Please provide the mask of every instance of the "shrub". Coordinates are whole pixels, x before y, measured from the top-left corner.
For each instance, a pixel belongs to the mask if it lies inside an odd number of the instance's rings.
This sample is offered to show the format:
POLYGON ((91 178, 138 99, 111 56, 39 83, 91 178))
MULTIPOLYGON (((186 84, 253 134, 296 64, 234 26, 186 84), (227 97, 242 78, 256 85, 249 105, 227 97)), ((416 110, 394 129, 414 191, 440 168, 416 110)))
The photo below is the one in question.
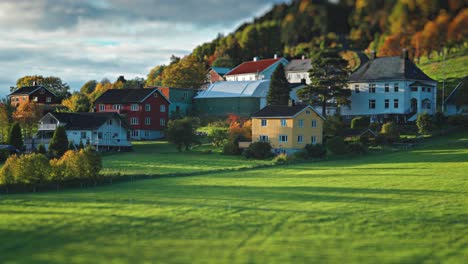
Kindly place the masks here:
POLYGON ((15 172, 19 171, 18 165, 18 161, 19 159, 17 155, 11 155, 6 161, 1 170, 0 171, 0 184, 5 184, 5 185, 9 184, 13 184, 16 182, 15 179, 15 172))
POLYGON ((360 134, 359 141, 360 143, 367 146, 368 145, 369 145, 370 140, 368 135, 366 134, 362 134, 361 136, 360 134))
POLYGON ((351 124, 351 128, 354 129, 363 129, 368 128, 370 124, 370 120, 369 117, 356 117, 352 119, 351 124))
POLYGON ((16 122, 11 126, 10 131, 8 134, 7 143, 9 145, 11 145, 21 150, 23 147, 23 141, 21 129, 20 125, 16 122))
POLYGON ((369 129, 371 129, 373 131, 379 131, 380 124, 376 122, 371 123, 369 125, 369 129))
POLYGON ((431 132, 433 123, 432 122, 432 118, 428 113, 424 113, 418 115, 416 123, 418 128, 418 132, 421 134, 427 134, 431 132))
POLYGON ((68 146, 68 150, 75 150, 75 145, 72 140, 70 140, 68 146))
POLYGON ((223 145, 227 139, 228 137, 228 130, 227 128, 217 127, 211 127, 208 132, 208 139, 214 146, 218 147, 223 145))
POLYGON ((93 180, 95 183, 99 178, 100 174, 98 173, 101 171, 102 167, 102 158, 99 152, 97 152, 93 147, 88 146, 84 150, 80 150, 80 154, 83 155, 84 160, 82 176, 83 177, 93 180))
POLYGON ((396 124, 392 122, 388 122, 383 125, 380 133, 383 137, 385 142, 386 142, 389 144, 391 144, 399 140, 400 134, 398 128, 396 124))
POLYGON ((315 158, 321 158, 325 157, 326 153, 326 148, 324 145, 320 144, 307 144, 305 147, 308 157, 315 158))
POLYGON ((223 154, 230 155, 239 155, 241 154, 241 150, 236 142, 232 141, 229 141, 225 143, 223 147, 223 154))
POLYGON ((284 153, 281 153, 275 157, 273 161, 276 164, 288 164, 294 160, 295 158, 295 156, 290 156, 284 153))
POLYGON ((348 151, 351 153, 361 155, 366 154, 368 150, 366 146, 366 145, 363 144, 359 142, 353 142, 348 145, 348 151))
POLYGON ((341 119, 341 117, 337 116, 329 116, 324 123, 324 133, 326 137, 331 137, 343 135, 345 130, 345 126, 341 119))
POLYGON ((85 148, 85 147, 82 140, 80 140, 80 142, 78 146, 79 151, 80 150, 85 148))
POLYGON ((445 126, 447 122, 447 119, 445 115, 441 112, 437 112, 434 116, 434 118, 433 122, 435 127, 439 129, 445 126))
POLYGON ((347 151, 347 147, 344 141, 344 138, 342 137, 337 136, 330 139, 326 142, 326 146, 329 151, 334 154, 338 155, 345 154, 347 151))
POLYGON ((67 137, 65 128, 62 126, 58 126, 55 130, 52 138, 49 145, 49 151, 52 157, 61 157, 67 151, 68 145, 68 139, 67 137))
POLYGON ((7 160, 10 155, 10 154, 9 150, 5 149, 1 149, 0 152, 0 162, 3 162, 7 160))
POLYGON ((46 150, 45 146, 42 142, 41 144, 39 144, 37 149, 37 153, 43 154, 45 155, 47 151, 46 150))
POLYGON ((244 153, 243 153, 246 158, 265 159, 273 156, 272 149, 272 147, 269 142, 255 142, 251 144, 250 145, 250 146, 244 150, 244 153))
POLYGON ((448 123, 449 124, 453 126, 462 126, 466 124, 468 124, 468 122, 463 115, 455 115, 453 116, 449 116, 447 121, 448 123))
POLYGON ((168 141, 174 144, 180 153, 184 147, 187 152, 193 144, 199 143, 198 138, 196 134, 196 129, 199 123, 195 119, 186 117, 182 119, 170 120, 168 124, 166 133, 168 141))

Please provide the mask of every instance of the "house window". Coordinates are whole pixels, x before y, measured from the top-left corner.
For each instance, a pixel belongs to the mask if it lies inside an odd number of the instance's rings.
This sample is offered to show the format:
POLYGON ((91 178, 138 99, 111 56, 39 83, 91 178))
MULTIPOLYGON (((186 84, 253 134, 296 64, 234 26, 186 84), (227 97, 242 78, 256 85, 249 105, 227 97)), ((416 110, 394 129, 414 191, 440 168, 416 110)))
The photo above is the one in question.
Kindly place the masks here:
POLYGON ((427 92, 431 93, 429 92, 431 92, 431 88, 429 86, 427 89, 427 92))
POLYGON ((355 93, 360 93, 359 86, 360 85, 355 85, 355 93))
POLYGON ((103 137, 103 136, 102 132, 99 132, 98 135, 98 139, 102 139, 103 137))
POLYGON ((281 125, 282 127, 286 127, 287 126, 287 122, 286 119, 281 119, 281 125))
POLYGON ((389 92, 389 85, 387 82, 385 85, 385 92, 389 92))
POLYGON ((161 126, 165 126, 166 122, 164 118, 161 118, 160 120, 160 124, 161 126))
POLYGON ((86 133, 87 132, 81 132, 81 139, 86 139, 86 135, 87 137, 86 133))
POLYGON ((394 85, 394 92, 399 92, 399 85, 400 84, 396 83, 394 85))
POLYGON ((164 105, 160 105, 160 112, 166 112, 166 106, 164 105))
POLYGON ((259 137, 259 141, 262 142, 268 142, 269 139, 267 135, 260 135, 259 137))
POLYGON ((311 144, 316 144, 317 142, 317 137, 316 136, 312 136, 311 139, 311 144))
POLYGON ((145 120, 145 125, 150 125, 151 123, 151 118, 150 117, 146 117, 145 120))
POLYGON ((411 87, 411 91, 413 92, 417 92, 418 91, 418 87, 411 87))
POLYGON ((369 100, 369 109, 375 109, 376 107, 376 102, 373 98, 372 100, 369 100))
POLYGON ((266 119, 262 119, 261 121, 261 125, 262 127, 266 127, 267 125, 267 120, 266 119))
POLYGON ((105 105, 104 104, 100 104, 99 106, 99 110, 102 111, 106 110, 105 109, 105 105))
POLYGON ((280 135, 279 138, 279 142, 288 142, 288 136, 286 135, 280 135))
POLYGON ((114 110, 121 110, 122 106, 121 104, 114 104, 113 107, 114 110))
POLYGON ((394 99, 394 108, 399 108, 399 100, 398 99, 394 99))
POLYGON ((389 107, 389 99, 385 99, 385 109, 388 109, 389 107))
POLYGON ((139 123, 139 119, 135 117, 132 117, 131 120, 131 125, 138 125, 139 123))
POLYGON ((375 93, 376 91, 376 84, 370 84, 369 87, 369 93, 375 93))
POLYGON ((50 103, 52 101, 51 98, 52 97, 46 97, 46 103, 50 103))
POLYGON ((151 105, 149 104, 145 104, 145 111, 147 111, 147 112, 151 111, 151 105))
POLYGON ((303 143, 303 136, 302 135, 298 135, 297 139, 298 143, 303 143))
POLYGON ((132 137, 138 137, 139 135, 139 131, 137 130, 132 130, 132 137))
POLYGON ((110 119, 107 121, 107 125, 112 125, 112 119, 110 119))
POLYGON ((38 97, 36 95, 33 99, 34 102, 37 102, 38 101, 38 97))
POLYGON ((131 107, 131 111, 138 111, 139 109, 138 104, 132 104, 131 107))
POLYGON ((298 127, 301 128, 304 126, 304 121, 305 120, 301 119, 299 120, 298 121, 298 127))
POLYGON ((422 92, 425 92, 426 91, 426 87, 422 87, 422 92))
POLYGON ((309 115, 311 112, 308 110, 306 110, 306 114, 309 115))
POLYGON ((311 126, 312 128, 316 128, 317 126, 317 121, 316 120, 312 120, 311 122, 311 126))
POLYGON ((153 94, 156 99, 158 97, 158 93, 156 92, 153 94))

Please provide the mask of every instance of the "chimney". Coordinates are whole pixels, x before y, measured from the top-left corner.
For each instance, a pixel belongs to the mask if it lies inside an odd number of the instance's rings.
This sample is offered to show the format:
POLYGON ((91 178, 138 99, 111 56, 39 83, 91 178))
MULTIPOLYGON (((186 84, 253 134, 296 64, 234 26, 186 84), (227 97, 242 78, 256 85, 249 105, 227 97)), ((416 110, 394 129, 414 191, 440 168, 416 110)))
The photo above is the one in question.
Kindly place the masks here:
POLYGON ((31 85, 36 86, 37 85, 35 80, 34 82, 33 80, 33 84, 31 85))
POLYGON ((302 60, 305 60, 305 55, 302 55, 302 60))
POLYGON ((408 59, 408 51, 405 47, 403 50, 402 48, 402 53, 401 58, 404 59, 408 59))
POLYGON ((373 60, 377 58, 376 51, 374 50, 373 49, 370 53, 370 60, 373 60))
POLYGON ((278 55, 276 54, 274 54, 274 59, 277 59, 278 57, 278 55))
POLYGON ((254 62, 258 61, 258 57, 254 57, 253 60, 254 62))
POLYGON ((289 107, 295 106, 295 100, 289 99, 288 104, 289 107))

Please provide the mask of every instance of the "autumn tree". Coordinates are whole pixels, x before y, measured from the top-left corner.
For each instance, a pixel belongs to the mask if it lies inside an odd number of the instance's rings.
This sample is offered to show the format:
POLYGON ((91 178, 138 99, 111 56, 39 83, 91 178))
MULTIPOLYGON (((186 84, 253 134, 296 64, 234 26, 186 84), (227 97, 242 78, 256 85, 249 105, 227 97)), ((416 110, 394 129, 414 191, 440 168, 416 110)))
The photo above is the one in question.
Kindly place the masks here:
POLYGON ((402 48, 400 44, 400 35, 390 35, 385 38, 385 41, 379 51, 379 56, 396 56, 400 55, 402 48))
POLYGON ((311 64, 312 68, 309 72, 309 76, 311 81, 310 85, 306 86, 298 91, 298 96, 303 100, 311 102, 318 96, 322 107, 322 113, 325 117, 326 111, 327 101, 333 98, 337 100, 338 104, 344 105, 348 104, 348 98, 351 94, 350 90, 346 88, 349 77, 348 63, 340 56, 338 47, 327 47, 323 41, 320 48, 313 56, 311 60, 311 64))
POLYGON ((447 32, 449 42, 451 47, 461 45, 468 40, 468 8, 464 8, 464 9, 460 11, 456 17, 449 23, 448 30, 448 34, 447 32))
POLYGON ((97 81, 95 80, 91 80, 87 82, 80 88, 80 92, 83 94, 90 94, 95 90, 97 85, 97 81))
POLYGON ((5 141, 8 137, 8 135, 12 120, 12 111, 9 109, 11 108, 9 104, 5 103, 0 103, 0 143, 5 141))
POLYGON ((162 84, 162 80, 164 71, 166 67, 165 65, 158 65, 151 69, 147 76, 146 82, 146 86, 161 86, 162 84))
POLYGON ((17 89, 26 86, 31 86, 35 83, 43 86, 52 92, 57 96, 59 100, 66 98, 70 95, 69 91, 70 89, 69 85, 65 83, 58 77, 51 76, 47 77, 44 77, 40 75, 34 75, 32 76, 24 76, 17 80, 16 87, 14 87, 12 92, 17 89))
POLYGON ((89 112, 91 108, 91 104, 89 98, 85 94, 79 93, 74 93, 72 96, 62 101, 62 105, 66 106, 71 112, 89 112))
POLYGON ((43 107, 35 102, 23 102, 18 106, 13 114, 13 119, 21 124, 21 126, 25 131, 25 136, 32 136, 34 130, 37 126, 38 122, 42 116, 43 112, 43 107))
POLYGON ((107 90, 112 89, 112 85, 108 79, 103 79, 102 81, 98 83, 95 90, 89 95, 89 99, 91 104, 92 105, 96 99, 106 92, 107 90))
POLYGON ((280 63, 273 73, 271 79, 268 93, 267 98, 267 105, 288 105, 290 98, 290 89, 288 81, 285 73, 284 66, 280 63))
POLYGON ((423 47, 424 51, 428 58, 431 58, 431 53, 436 50, 438 50, 438 45, 439 35, 437 23, 433 21, 428 21, 425 25, 423 30, 422 33, 422 39, 423 47))
POLYGON ((168 87, 191 88, 199 88, 205 81, 205 69, 204 65, 200 63, 192 56, 187 56, 174 63, 170 65, 165 69, 164 74, 162 81, 162 85, 168 87))
POLYGON ((413 54, 414 58, 418 64, 420 61, 420 59, 423 54, 423 45, 422 40, 423 42, 422 36, 422 32, 418 32, 416 33, 415 33, 411 40, 411 45, 413 50, 413 54))

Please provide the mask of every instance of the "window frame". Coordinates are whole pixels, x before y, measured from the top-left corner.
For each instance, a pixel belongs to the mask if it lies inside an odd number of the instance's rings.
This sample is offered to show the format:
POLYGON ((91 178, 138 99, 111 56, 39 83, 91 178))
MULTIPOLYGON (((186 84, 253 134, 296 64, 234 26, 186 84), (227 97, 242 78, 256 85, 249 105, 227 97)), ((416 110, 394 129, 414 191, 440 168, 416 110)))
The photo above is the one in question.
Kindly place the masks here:
POLYGON ((267 127, 268 122, 267 119, 261 119, 261 126, 263 127, 267 127))
POLYGON ((368 104, 369 108, 370 109, 376 109, 376 100, 374 99, 369 99, 369 106, 368 104))
POLYGON ((282 134, 284 135, 279 135, 278 138, 278 142, 281 143, 287 143, 288 141, 288 135, 286 135, 282 134), (286 139, 284 140, 281 139, 286 139))
POLYGON ((280 121, 281 127, 287 127, 287 120, 285 119, 281 119, 280 121))
POLYGON ((131 111, 139 111, 139 105, 137 104, 131 104, 131 111))

